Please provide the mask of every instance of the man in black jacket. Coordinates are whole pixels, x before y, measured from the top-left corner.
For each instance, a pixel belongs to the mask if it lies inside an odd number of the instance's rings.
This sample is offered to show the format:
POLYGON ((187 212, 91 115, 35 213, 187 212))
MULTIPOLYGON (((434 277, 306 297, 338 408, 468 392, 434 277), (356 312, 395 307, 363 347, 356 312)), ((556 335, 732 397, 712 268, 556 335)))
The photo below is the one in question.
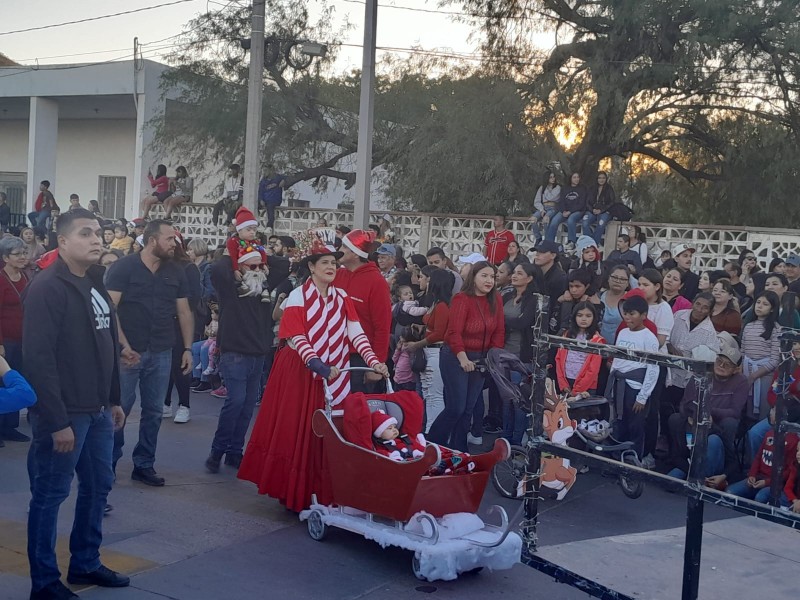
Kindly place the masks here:
POLYGON ((238 469, 243 455, 244 441, 255 406, 262 392, 261 381, 265 358, 272 345, 272 309, 270 304, 261 302, 260 297, 239 297, 229 256, 223 256, 211 266, 211 281, 219 301, 219 318, 217 345, 221 353, 219 366, 228 394, 219 416, 218 425, 205 466, 212 473, 218 473, 223 454, 225 456, 225 464, 238 469))
POLYGON ((533 263, 542 270, 544 277, 542 293, 549 298, 548 319, 549 333, 558 333, 558 322, 557 313, 558 299, 568 289, 567 277, 557 260, 559 256, 559 246, 554 242, 547 240, 543 240, 535 247, 536 255, 533 263))
POLYGON ((28 554, 32 583, 31 600, 77 598, 61 581, 55 553, 56 530, 59 506, 69 496, 73 474, 77 473, 79 482, 74 524, 70 541, 71 557, 67 579, 70 583, 117 587, 127 586, 130 579, 101 565, 99 551, 102 540, 102 522, 107 496, 113 484, 112 462, 113 432, 122 426, 125 418, 120 403, 117 327, 115 311, 103 283, 104 269, 96 264, 102 251, 102 230, 96 218, 88 210, 80 209, 63 214, 56 223, 60 257, 32 281, 24 295, 23 360, 28 377, 38 397, 38 403, 30 409, 33 440, 29 456, 32 495, 28 523, 28 554))

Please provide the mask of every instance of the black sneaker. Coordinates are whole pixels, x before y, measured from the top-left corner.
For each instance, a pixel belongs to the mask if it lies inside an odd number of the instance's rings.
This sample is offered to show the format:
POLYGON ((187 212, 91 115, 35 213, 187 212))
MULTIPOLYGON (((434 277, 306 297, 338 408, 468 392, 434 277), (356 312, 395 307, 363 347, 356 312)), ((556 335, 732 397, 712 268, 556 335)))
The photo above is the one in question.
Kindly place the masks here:
POLYGON ((15 429, 8 429, 10 430, 5 430, 0 433, 0 437, 5 441, 20 442, 29 442, 31 438, 15 429))
POLYGON ((243 458, 243 454, 236 454, 226 453, 224 463, 225 465, 233 467, 237 469, 240 467, 243 458))
POLYGON ((131 479, 138 481, 150 486, 159 487, 165 485, 165 478, 158 476, 153 467, 147 468, 134 468, 131 475, 131 479))
POLYGON ((78 574, 68 573, 67 580, 70 584, 77 585, 95 585, 101 587, 116 588, 129 586, 130 582, 130 578, 106 567, 101 565, 98 569, 90 573, 82 574, 78 574))
POLYGON ((30 600, 67 600, 77 598, 79 598, 79 596, 66 587, 61 581, 57 581, 37 591, 32 591, 30 595, 30 600))
POLYGON ((200 385, 201 381, 199 378, 193 378, 190 383, 189 389, 193 389, 200 385))
POLYGON ((193 392, 199 393, 204 392, 211 391, 213 388, 210 382, 203 381, 198 384, 200 385, 190 389, 193 392))
POLYGON ((212 450, 209 455, 205 462, 205 466, 207 470, 211 473, 218 473, 220 468, 220 463, 222 459, 222 453, 217 451, 212 450))

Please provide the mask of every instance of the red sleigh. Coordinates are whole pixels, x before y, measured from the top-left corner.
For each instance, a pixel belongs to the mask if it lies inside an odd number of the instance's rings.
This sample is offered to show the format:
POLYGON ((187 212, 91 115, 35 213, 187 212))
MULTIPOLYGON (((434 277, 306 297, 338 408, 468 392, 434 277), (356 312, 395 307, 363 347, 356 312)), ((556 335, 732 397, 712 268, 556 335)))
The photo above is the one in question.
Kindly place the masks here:
MULTIPOLYGON (((327 403, 326 410, 316 410, 312 422, 314 434, 322 438, 332 484, 333 502, 330 506, 319 505, 315 498, 310 509, 302 512, 300 518, 308 521, 309 533, 313 539, 322 540, 331 526, 359 533, 384 545, 398 546, 414 551, 412 567, 416 576, 422 579, 452 579, 462 572, 479 570, 485 566, 495 570, 509 568, 519 559, 521 540, 511 529, 507 513, 499 506, 490 507, 489 513, 500 514, 500 525, 485 524, 476 516, 493 466, 509 457, 510 448, 506 440, 498 438, 491 452, 469 457, 477 465, 473 471, 450 475, 429 475, 430 469, 442 461, 442 450, 435 444, 427 444, 423 456, 414 460, 399 462, 345 439, 342 411, 332 411, 327 403), (479 524, 475 530, 454 536, 446 523, 464 512, 479 524), (445 553, 450 557, 446 562, 439 559, 445 553)), ((420 398, 413 392, 391 392, 387 394, 371 394, 365 399, 369 411, 381 410, 396 418, 400 429, 404 420, 403 401, 411 395, 419 404, 420 398)))

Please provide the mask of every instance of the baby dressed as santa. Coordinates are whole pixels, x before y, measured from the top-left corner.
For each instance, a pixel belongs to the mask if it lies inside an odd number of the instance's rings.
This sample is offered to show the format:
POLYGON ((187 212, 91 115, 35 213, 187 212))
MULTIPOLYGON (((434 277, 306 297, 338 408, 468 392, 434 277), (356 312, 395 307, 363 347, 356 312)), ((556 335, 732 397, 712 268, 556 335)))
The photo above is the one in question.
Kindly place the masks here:
POLYGON ((373 431, 373 440, 375 451, 386 456, 391 459, 399 462, 416 459, 424 455, 426 442, 422 433, 417 434, 416 439, 399 431, 397 420, 382 411, 376 411, 371 414, 371 420, 373 431))

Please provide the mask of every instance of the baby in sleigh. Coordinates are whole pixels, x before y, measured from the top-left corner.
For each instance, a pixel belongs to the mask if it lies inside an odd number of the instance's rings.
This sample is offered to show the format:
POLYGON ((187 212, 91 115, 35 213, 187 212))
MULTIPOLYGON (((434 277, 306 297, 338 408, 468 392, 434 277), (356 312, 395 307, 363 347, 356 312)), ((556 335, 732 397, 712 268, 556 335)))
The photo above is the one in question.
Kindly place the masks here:
MULTIPOLYGON (((344 413, 342 434, 347 441, 375 452, 397 462, 413 461, 423 457, 427 443, 422 431, 423 421, 423 405, 419 395, 410 391, 400 391, 389 394, 350 394, 343 402, 344 413)), ((501 438, 490 453, 471 455, 440 446, 441 461, 431 468, 427 475, 457 475, 490 470, 496 462, 506 459, 510 452, 507 442, 501 438)))

